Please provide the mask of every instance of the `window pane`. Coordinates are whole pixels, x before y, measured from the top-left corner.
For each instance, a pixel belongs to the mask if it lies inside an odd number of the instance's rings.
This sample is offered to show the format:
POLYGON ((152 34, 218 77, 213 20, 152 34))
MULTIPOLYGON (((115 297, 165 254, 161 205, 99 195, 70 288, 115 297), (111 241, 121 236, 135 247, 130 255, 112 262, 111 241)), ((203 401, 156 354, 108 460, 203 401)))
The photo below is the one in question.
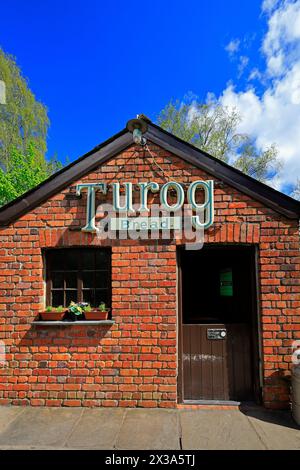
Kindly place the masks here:
POLYGON ((82 294, 83 298, 83 302, 87 302, 91 304, 91 306, 95 306, 94 291, 93 289, 86 289, 88 290, 83 290, 82 294))
POLYGON ((78 262, 80 254, 81 253, 77 250, 73 249, 65 249, 63 255, 65 258, 65 265, 67 270, 78 270, 78 262))
POLYGON ((96 269, 106 269, 108 266, 109 257, 109 253, 108 250, 104 250, 98 249, 96 251, 96 269))
POLYGON ((51 269, 54 270, 62 270, 64 267, 64 259, 62 256, 62 254, 63 252, 59 250, 55 250, 50 252, 51 260, 51 269))
POLYGON ((55 270, 52 274, 52 284, 53 288, 63 288, 64 286, 64 277, 62 272, 55 272, 55 270))
POLYGON ((52 299, 51 304, 53 307, 57 307, 64 304, 63 295, 63 290, 58 290, 60 291, 53 290, 52 293, 52 299))
POLYGON ((73 272, 66 272, 65 274, 66 288, 77 288, 77 271, 73 272))
POLYGON ((97 271, 95 274, 95 287, 97 288, 104 287, 108 287, 109 275, 108 271, 97 271))
POLYGON ((94 287, 94 275, 95 275, 94 271, 83 271, 82 274, 83 287, 86 288, 90 288, 94 287))
POLYGON ((87 249, 83 251, 81 255, 82 257, 81 261, 82 263, 82 269, 87 269, 91 270, 95 269, 95 250, 91 249, 87 249))
POLYGON ((98 307, 101 302, 104 302, 107 306, 108 304, 108 290, 96 289, 95 292, 95 306, 97 306, 98 307))
POLYGON ((102 302, 107 303, 109 299, 110 285, 110 250, 99 248, 69 248, 67 249, 60 249, 50 250, 46 252, 46 259, 47 277, 51 282, 47 284, 47 294, 49 297, 49 303, 56 307, 60 305, 67 307, 71 301, 77 302, 80 300, 90 303, 93 307, 97 306, 102 302), (82 287, 82 291, 77 291, 78 286, 82 287), (78 284, 78 279, 83 280, 78 284), (53 290, 49 291, 50 287, 53 290))
POLYGON ((66 290, 66 306, 68 307, 71 302, 72 301, 76 303, 77 301, 77 290, 66 290))

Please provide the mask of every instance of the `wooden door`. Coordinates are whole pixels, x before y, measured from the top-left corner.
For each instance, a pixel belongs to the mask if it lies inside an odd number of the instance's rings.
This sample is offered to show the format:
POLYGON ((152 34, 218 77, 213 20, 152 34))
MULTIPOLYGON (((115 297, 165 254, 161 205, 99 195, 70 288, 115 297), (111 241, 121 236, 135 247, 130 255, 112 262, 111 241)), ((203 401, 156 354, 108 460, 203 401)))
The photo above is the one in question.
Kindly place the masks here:
POLYGON ((212 400, 251 400, 253 396, 252 373, 250 339, 251 332, 247 325, 241 324, 230 325, 214 324, 186 324, 182 326, 183 349, 182 353, 183 375, 183 392, 185 401, 212 400), (224 337, 219 335, 223 333, 224 337))
POLYGON ((226 372, 226 339, 208 339, 208 330, 215 329, 223 329, 225 332, 225 325, 208 324, 204 325, 194 324, 183 325, 183 366, 184 400, 228 400, 228 378, 226 372))
POLYGON ((252 401, 255 396, 257 378, 254 371, 255 352, 253 320, 253 307, 255 303, 255 293, 251 279, 253 268, 253 259, 250 251, 228 248, 221 250, 214 250, 204 249, 197 253, 187 253, 184 258, 179 264, 179 286, 184 286, 180 291, 179 299, 181 315, 179 369, 180 367, 179 392, 181 401, 252 401), (225 282, 225 290, 223 284, 227 272, 232 272, 232 285, 225 282))

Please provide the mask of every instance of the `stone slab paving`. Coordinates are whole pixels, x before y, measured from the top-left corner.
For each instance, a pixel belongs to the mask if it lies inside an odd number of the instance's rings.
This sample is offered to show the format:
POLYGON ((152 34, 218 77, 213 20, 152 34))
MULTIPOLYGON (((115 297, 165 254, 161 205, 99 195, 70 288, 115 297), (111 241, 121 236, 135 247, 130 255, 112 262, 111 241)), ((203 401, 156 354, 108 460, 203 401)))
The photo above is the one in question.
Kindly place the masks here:
POLYGON ((69 448, 75 448, 79 449, 83 448, 96 449, 112 449, 116 448, 116 444, 126 414, 126 410, 121 408, 100 408, 98 409, 90 409, 85 411, 71 434, 68 438, 66 445, 69 448))
POLYGON ((300 427, 293 422, 288 412, 272 412, 256 407, 240 410, 186 410, 99 408, 90 409, 84 408, 0 407, 0 449, 111 449, 126 450, 141 449, 156 450, 161 449, 180 450, 254 449, 260 450, 275 449, 300 449, 300 427))
POLYGON ((26 409, 27 408, 21 407, 0 407, 0 435, 9 424, 12 424, 15 419, 23 413, 26 409))
POLYGON ((196 450, 234 450, 238 449, 243 450, 248 450, 252 449, 263 450, 266 448, 258 435, 251 426, 247 417, 237 410, 197 410, 185 411, 181 411, 182 445, 183 449, 196 450))
MULTIPOLYGON (((4 428, 0 434, 0 446, 8 446, 40 447, 53 447, 58 448, 63 447, 74 427, 79 420, 84 410, 79 408, 70 409, 66 408, 27 407, 26 409, 4 428)), ((0 423, 4 424, 2 414, 2 407, 0 407, 0 423)))
POLYGON ((246 409, 244 412, 252 426, 265 444, 268 450, 275 450, 279 449, 284 450, 300 450, 300 427, 296 425, 289 413, 278 411, 276 413, 261 409, 254 409, 247 411, 246 409))
POLYGON ((130 449, 128 450, 139 449, 151 450, 160 449, 170 449, 175 450, 180 449, 178 413, 174 410, 154 409, 128 409, 124 421, 123 425, 118 437, 116 444, 116 449, 130 449))

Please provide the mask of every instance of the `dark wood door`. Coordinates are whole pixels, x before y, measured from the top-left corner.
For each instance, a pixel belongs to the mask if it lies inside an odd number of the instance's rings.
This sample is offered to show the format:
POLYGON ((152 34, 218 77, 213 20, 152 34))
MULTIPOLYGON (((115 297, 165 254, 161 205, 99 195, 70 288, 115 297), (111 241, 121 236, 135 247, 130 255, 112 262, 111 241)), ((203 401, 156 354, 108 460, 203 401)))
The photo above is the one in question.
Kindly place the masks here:
POLYGON ((184 252, 179 259, 179 303, 181 314, 180 346, 181 352, 179 364, 181 374, 179 380, 179 394, 181 401, 218 400, 251 401, 256 398, 258 380, 257 375, 257 344, 255 310, 255 294, 253 278, 254 252, 249 249, 227 247, 219 249, 204 248, 198 252, 184 252), (214 333, 219 331, 223 332, 223 336, 214 333))
POLYGON ((183 329, 183 353, 182 357, 183 371, 183 388, 184 400, 196 401, 201 400, 251 400, 253 396, 251 355, 250 346, 250 330, 247 324, 184 324, 183 329), (209 332, 226 332, 225 338, 209 339, 209 332))
POLYGON ((226 339, 214 340, 207 339, 207 329, 218 328, 225 328, 224 324, 214 325, 210 325, 188 324, 183 326, 183 365, 184 397, 185 400, 199 400, 203 399, 212 400, 225 400, 229 399, 228 392, 228 377, 226 373, 226 339))

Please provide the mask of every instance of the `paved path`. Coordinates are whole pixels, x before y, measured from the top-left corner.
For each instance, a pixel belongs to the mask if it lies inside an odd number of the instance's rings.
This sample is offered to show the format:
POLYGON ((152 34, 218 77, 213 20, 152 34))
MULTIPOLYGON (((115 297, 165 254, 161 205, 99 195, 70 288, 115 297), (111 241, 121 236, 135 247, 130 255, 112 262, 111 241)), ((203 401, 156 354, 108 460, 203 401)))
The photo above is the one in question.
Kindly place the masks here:
POLYGON ((292 420, 288 412, 270 412, 258 407, 248 408, 243 411, 237 410, 184 410, 100 408, 92 409, 72 408, 0 407, 0 449, 142 449, 169 449, 173 450, 212 449, 300 449, 300 429, 292 420))

